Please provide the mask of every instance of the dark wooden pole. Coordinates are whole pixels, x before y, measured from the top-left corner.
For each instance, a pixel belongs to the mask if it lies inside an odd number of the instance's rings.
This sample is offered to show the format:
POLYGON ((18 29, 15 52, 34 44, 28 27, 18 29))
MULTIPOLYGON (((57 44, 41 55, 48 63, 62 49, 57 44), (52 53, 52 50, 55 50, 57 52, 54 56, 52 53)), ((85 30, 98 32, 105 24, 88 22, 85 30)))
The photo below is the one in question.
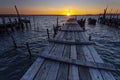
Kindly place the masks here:
POLYGON ((48 40, 50 38, 49 35, 49 30, 47 29, 48 40))
POLYGON ((29 45, 29 44, 30 43, 26 42, 27 49, 29 53, 29 57, 31 60, 32 56, 31 51, 29 45))
POLYGON ((92 41, 92 36, 89 36, 89 41, 92 41))
POLYGON ((17 45, 15 40, 13 36, 11 34, 11 37, 13 41, 14 47, 17 48, 17 45))
POLYGON ((17 13, 18 19, 21 23, 21 18, 16 5, 14 6, 17 13))
POLYGON ((11 17, 8 17, 9 23, 10 21, 10 25, 11 31, 15 32, 14 31, 14 30, 12 22, 11 17))
POLYGON ((57 26, 55 27, 58 27, 58 15, 57 18, 57 26))
POLYGON ((5 30, 5 31, 8 35, 8 30, 6 24, 5 17, 2 17, 2 22, 4 26, 5 30))

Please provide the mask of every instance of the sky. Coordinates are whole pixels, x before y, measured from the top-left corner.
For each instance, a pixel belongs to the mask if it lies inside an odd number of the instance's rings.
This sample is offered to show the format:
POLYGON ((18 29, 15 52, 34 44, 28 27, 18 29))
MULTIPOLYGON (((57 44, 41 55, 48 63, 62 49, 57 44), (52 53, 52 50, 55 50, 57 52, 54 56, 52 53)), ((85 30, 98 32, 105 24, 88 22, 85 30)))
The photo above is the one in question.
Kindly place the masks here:
POLYGON ((92 14, 96 14, 103 13, 103 8, 104 10, 107 6, 108 8, 108 13, 112 10, 113 13, 117 13, 117 9, 119 14, 120 12, 120 0, 0 0, 0 14, 15 14, 16 12, 15 13, 14 5, 16 5, 18 9, 20 14, 35 14, 40 15, 38 14, 45 15, 67 15, 65 14, 70 13, 72 15, 77 15, 92 14))

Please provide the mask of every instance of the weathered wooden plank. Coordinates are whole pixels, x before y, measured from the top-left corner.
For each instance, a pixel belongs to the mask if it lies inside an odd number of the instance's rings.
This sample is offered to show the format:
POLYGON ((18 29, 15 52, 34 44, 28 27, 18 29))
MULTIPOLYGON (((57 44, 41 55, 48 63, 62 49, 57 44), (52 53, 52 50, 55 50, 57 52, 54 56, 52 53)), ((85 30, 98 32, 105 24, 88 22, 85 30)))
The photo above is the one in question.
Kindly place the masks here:
POLYGON ((84 42, 72 41, 66 40, 62 41, 64 40, 58 40, 50 39, 47 41, 52 42, 59 44, 63 44, 74 45, 92 45, 96 43, 90 41, 88 42, 84 42))
POLYGON ((68 32, 85 32, 82 30, 66 30, 62 29, 59 31, 68 32))
MULTIPOLYGON (((111 80, 115 80, 111 73, 104 71, 101 72, 101 70, 99 71, 103 79, 109 79, 110 78, 111 80), (109 74, 109 77, 108 77, 109 74), (102 72, 103 72, 103 73, 102 72), (110 77, 111 77, 111 78, 110 77)), ((99 63, 101 63, 101 60, 100 60, 101 58, 98 58, 99 56, 94 50, 91 51, 91 53, 88 54, 92 55, 92 59, 94 62, 98 61, 99 63), (97 57, 96 59, 95 57, 97 57)), ((88 41, 88 39, 85 37, 86 36, 86 34, 82 33, 82 37, 83 37, 84 41, 88 41)), ((89 47, 92 48, 92 47, 89 47)), ((103 61, 102 61, 103 62, 103 61)))
MULTIPOLYGON (((69 80, 79 80, 78 66, 74 65, 70 65, 69 74, 69 80)), ((77 59, 76 45, 71 45, 71 51, 70 58, 73 59, 77 59)), ((72 32, 68 34, 70 35, 68 36, 71 36, 71 40, 74 41, 75 41, 74 33, 72 32)))
MULTIPOLYGON (((119 71, 119 70, 115 68, 112 64, 101 63, 97 63, 83 60, 81 61, 82 60, 71 59, 58 56, 54 55, 47 54, 49 55, 42 54, 38 54, 36 55, 42 58, 45 58, 46 59, 55 61, 69 64, 81 66, 89 68, 91 68, 103 70, 116 72, 119 71)), ((61 53, 56 53, 59 54, 61 53)), ((89 57, 89 59, 90 59, 90 58, 89 57)))
MULTIPOLYGON (((59 67, 60 62, 59 64, 59 62, 54 62, 54 63, 48 72, 48 75, 46 76, 46 80, 56 80, 59 67)), ((50 52, 51 55, 53 55, 61 57, 63 53, 64 49, 64 45, 58 44, 56 44, 56 50, 55 48, 54 52, 50 52), (59 53, 59 54, 58 55, 58 53, 59 53)), ((57 39, 61 38, 60 39, 64 38, 65 34, 64 36, 64 32, 62 32, 60 37, 57 39)))
POLYGON ((39 69, 44 61, 45 60, 41 58, 37 58, 37 59, 32 65, 21 79, 22 80, 33 80, 33 79, 37 73, 39 69))
MULTIPOLYGON (((60 68, 58 73, 57 80, 62 80, 60 79, 64 80, 67 80, 68 76, 69 64, 64 63, 60 63, 60 68)), ((69 55, 70 51, 70 46, 68 45, 66 45, 65 48, 63 55, 63 58, 69 58, 69 57, 70 53, 69 55)))
POLYGON ((47 60, 45 60, 45 61, 39 70, 37 74, 34 79, 35 80, 45 80, 48 72, 51 67, 53 63, 53 61, 47 60))
MULTIPOLYGON (((99 70, 95 69, 89 68, 89 70, 92 80, 103 80, 103 78, 99 70)), ((91 57, 89 50, 85 47, 87 46, 82 46, 82 49, 84 53, 86 60, 89 61, 94 62, 92 55, 91 57)), ((80 40, 83 41, 87 41, 89 40, 84 40, 84 37, 87 37, 82 35, 86 32, 82 32, 80 33, 79 34, 80 40)))
MULTIPOLYGON (((79 75, 81 80, 92 80, 89 70, 89 68, 80 66, 78 67, 79 69, 79 75)), ((82 47, 81 45, 77 45, 76 47, 77 53, 77 59, 84 62, 86 61, 85 56, 83 52, 82 47)), ((80 41, 78 33, 79 32, 75 32, 75 37, 77 42, 79 40, 80 41)), ((78 27, 75 28, 80 29, 78 27)))
MULTIPOLYGON (((91 49, 88 49, 93 51, 91 51, 91 55, 92 55, 94 60, 96 61, 94 62, 105 63, 103 61, 93 47, 94 46, 87 46, 91 49)), ((104 79, 106 79, 115 80, 115 79, 111 73, 109 72, 105 72, 107 71, 100 70, 101 73, 104 79), (110 79, 110 77, 111 77, 111 78, 110 79)), ((84 36, 88 35, 83 33, 82 34, 81 36, 83 36, 84 41, 88 41, 88 38, 84 36)))

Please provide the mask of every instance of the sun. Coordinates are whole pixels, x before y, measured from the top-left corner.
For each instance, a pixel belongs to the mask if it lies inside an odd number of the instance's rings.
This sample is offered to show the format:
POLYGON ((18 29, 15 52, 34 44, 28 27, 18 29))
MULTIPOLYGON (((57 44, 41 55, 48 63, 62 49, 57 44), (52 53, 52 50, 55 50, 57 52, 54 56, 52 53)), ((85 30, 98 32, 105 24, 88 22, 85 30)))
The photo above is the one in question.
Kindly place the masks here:
POLYGON ((70 16, 71 15, 70 12, 67 12, 67 16, 70 16))

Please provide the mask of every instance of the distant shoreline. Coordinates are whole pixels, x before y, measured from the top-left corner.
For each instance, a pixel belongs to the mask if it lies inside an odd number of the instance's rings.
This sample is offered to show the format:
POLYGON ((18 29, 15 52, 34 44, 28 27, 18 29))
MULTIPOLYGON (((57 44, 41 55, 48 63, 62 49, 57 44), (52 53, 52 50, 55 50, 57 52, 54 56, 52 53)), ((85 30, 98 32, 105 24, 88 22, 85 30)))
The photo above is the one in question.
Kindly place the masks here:
MULTIPOLYGON (((27 14, 29 15, 25 14, 21 14, 21 16, 67 16, 65 15, 39 15, 33 14, 34 15, 30 14, 32 15, 27 14)), ((0 17, 16 17, 18 15, 14 14, 0 14, 0 17)), ((92 15, 94 14, 88 14, 86 15, 70 15, 73 16, 97 16, 99 14, 92 15)))
MULTIPOLYGON (((35 14, 31 15, 27 14, 29 15, 25 14, 21 14, 21 16, 67 16, 65 15, 37 15, 35 14)), ((17 17, 17 15, 15 14, 0 14, 0 17, 17 17)), ((85 15, 70 15, 73 16, 98 16, 100 14, 87 14, 85 15)), ((112 14, 112 15, 118 15, 120 15, 120 14, 112 14)), ((110 13, 106 15, 111 15, 110 13)))

